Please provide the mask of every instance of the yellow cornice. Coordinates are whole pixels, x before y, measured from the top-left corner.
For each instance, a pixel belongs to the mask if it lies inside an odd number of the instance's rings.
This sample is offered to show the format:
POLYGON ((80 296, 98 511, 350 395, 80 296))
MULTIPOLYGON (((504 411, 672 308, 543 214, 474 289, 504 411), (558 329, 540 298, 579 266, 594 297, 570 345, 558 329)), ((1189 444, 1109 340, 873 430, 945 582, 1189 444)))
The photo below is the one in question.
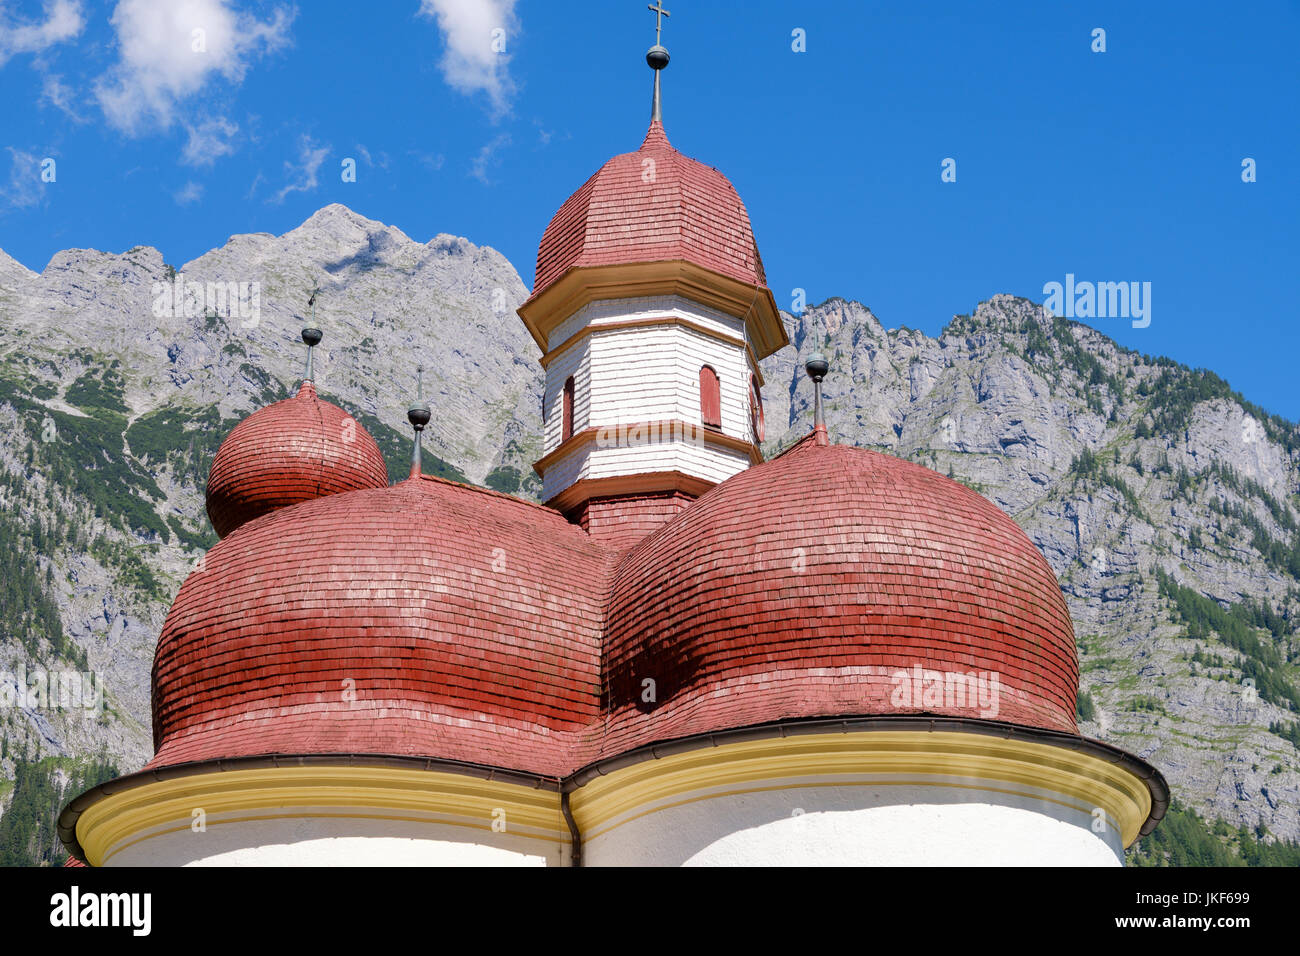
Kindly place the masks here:
POLYGON ((670 260, 573 268, 537 296, 531 298, 518 309, 518 313, 543 353, 548 352, 548 335, 558 324, 592 301, 666 295, 678 295, 742 319, 748 326, 754 353, 760 360, 790 343, 770 290, 734 279, 684 260, 670 260))
POLYGON ((105 796, 86 809, 77 820, 76 835, 91 866, 102 866, 116 853, 149 837, 189 828, 194 810, 203 810, 207 827, 284 815, 293 808, 337 808, 305 815, 392 819, 412 819, 491 832, 494 811, 504 809, 508 835, 566 844, 570 837, 561 815, 561 798, 557 792, 506 782, 485 780, 449 772, 374 766, 287 766, 204 773, 161 780, 105 796))
POLYGON ((1054 801, 1086 814, 1100 807, 1120 831, 1125 847, 1136 840, 1153 807, 1146 783, 1121 766, 1090 753, 1030 741, 959 732, 881 731, 791 736, 733 743, 680 753, 634 764, 592 779, 570 794, 571 809, 585 841, 654 809, 732 793, 811 786, 874 786, 902 784, 957 787, 1042 798, 1043 790, 1059 796, 1054 801))
MULTIPOLYGON (((1025 797, 1057 804, 1088 816, 1099 807, 1129 847, 1152 812, 1152 794, 1143 778, 1098 745, 1085 748, 983 733, 918 729, 809 733, 728 740, 711 736, 712 743, 574 775, 568 805, 584 842, 653 811, 725 795, 825 787, 932 786, 1025 797)), ((455 769, 410 769, 389 764, 260 766, 246 769, 172 769, 168 778, 136 780, 122 789, 101 788, 75 819, 75 837, 90 865, 102 865, 123 849, 154 836, 188 829, 195 809, 203 809, 208 827, 276 817, 319 816, 421 821, 491 833, 494 810, 505 809, 508 835, 566 845, 572 837, 563 817, 561 793, 536 781, 488 779, 455 769)))

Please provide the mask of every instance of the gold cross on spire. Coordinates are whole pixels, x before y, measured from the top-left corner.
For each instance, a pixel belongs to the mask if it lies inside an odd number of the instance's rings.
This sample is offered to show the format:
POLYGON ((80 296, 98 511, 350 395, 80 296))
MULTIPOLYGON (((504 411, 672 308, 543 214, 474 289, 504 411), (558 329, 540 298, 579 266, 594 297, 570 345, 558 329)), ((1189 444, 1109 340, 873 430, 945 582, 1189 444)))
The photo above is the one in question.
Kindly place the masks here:
POLYGON ((666 10, 662 7, 662 0, 656 0, 656 4, 647 7, 650 11, 656 13, 656 45, 661 45, 662 16, 671 16, 670 12, 666 10))

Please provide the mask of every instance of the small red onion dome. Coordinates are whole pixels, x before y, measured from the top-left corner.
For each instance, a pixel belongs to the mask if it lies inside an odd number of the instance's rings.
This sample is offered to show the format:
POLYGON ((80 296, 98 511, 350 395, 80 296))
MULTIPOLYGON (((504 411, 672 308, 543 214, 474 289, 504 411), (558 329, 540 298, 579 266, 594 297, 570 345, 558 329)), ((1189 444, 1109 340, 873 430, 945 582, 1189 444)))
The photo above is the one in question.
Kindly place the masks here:
POLYGON ((608 610, 606 656, 613 733, 601 746, 606 754, 660 740, 781 720, 827 716, 929 714, 999 721, 1076 734, 1077 655, 1070 615, 1050 566, 1015 522, 984 497, 928 469, 873 451, 840 445, 818 445, 811 435, 781 457, 729 478, 627 554, 615 576, 608 610), (645 678, 655 679, 658 702, 650 707, 640 701, 645 678), (975 676, 968 696, 956 675, 975 676))
POLYGON ((670 146, 661 122, 653 120, 640 150, 611 158, 560 207, 547 228, 539 246, 533 299, 574 267, 684 260, 754 286, 767 286, 747 211, 734 186, 719 170, 687 157, 670 146))
POLYGON ((277 511, 214 546, 184 583, 166 619, 155 656, 152 693, 156 755, 148 768, 205 760, 275 754, 387 754, 460 761, 537 774, 568 773, 570 738, 597 718, 600 699, 600 631, 612 553, 551 509, 497 493, 428 477, 414 477, 391 487, 345 493, 277 511))
POLYGON ((211 466, 206 493, 207 513, 219 537, 224 537, 247 522, 282 507, 346 491, 387 486, 386 464, 374 438, 344 410, 318 397, 311 381, 304 381, 296 395, 258 410, 235 427, 219 448, 211 466))

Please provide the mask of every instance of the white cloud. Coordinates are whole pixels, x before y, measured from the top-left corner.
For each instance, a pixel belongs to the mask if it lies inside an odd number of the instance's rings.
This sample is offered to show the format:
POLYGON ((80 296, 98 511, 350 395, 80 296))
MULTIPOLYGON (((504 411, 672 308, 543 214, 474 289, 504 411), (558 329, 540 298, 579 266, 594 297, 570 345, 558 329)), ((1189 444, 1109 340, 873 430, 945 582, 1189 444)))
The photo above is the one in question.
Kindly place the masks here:
POLYGON ((196 125, 184 124, 189 136, 182 152, 182 158, 185 163, 196 166, 210 166, 221 156, 232 154, 235 150, 233 139, 240 127, 223 117, 217 117, 200 122, 196 125))
POLYGON ((356 150, 363 161, 368 168, 373 168, 377 166, 381 169, 387 171, 390 165, 390 158, 386 152, 380 151, 376 155, 372 155, 364 144, 356 144, 356 150))
POLYGON ((73 107, 76 97, 74 89, 64 82, 60 74, 45 74, 42 80, 42 91, 40 101, 42 105, 50 105, 60 110, 75 122, 84 122, 85 118, 73 107))
POLYGON ((26 208, 37 205, 43 197, 44 185, 41 179, 41 158, 31 153, 12 147, 6 147, 10 155, 11 165, 7 182, 0 186, 0 196, 6 206, 16 208, 26 208))
POLYGON ((502 133, 481 148, 478 154, 471 163, 470 175, 486 185, 492 185, 487 175, 488 169, 500 164, 496 154, 501 148, 511 143, 510 134, 502 133))
POLYGON ((25 53, 40 53, 59 43, 67 41, 78 35, 85 26, 80 0, 44 0, 44 21, 33 22, 10 20, 0 2, 0 66, 13 56, 25 53))
POLYGON ((441 170, 445 162, 445 157, 441 154, 432 154, 417 150, 408 150, 406 154, 415 156, 418 161, 433 172, 437 172, 441 170))
POLYGON ((299 141, 299 163, 287 161, 283 165, 292 180, 277 192, 271 201, 279 204, 292 192, 309 192, 318 186, 320 168, 329 151, 329 146, 319 146, 304 134, 299 141))
POLYGON ((193 204, 201 199, 203 194, 203 186, 190 180, 185 186, 173 194, 173 198, 177 204, 183 206, 193 204))
POLYGON ((447 46, 440 67, 447 82, 456 90, 467 95, 483 92, 489 97, 493 110, 498 116, 508 112, 515 86, 508 72, 509 44, 517 33, 518 22, 515 12, 516 0, 420 0, 419 14, 435 19, 447 46))
POLYGON ((120 0, 110 20, 117 34, 119 60, 96 85, 96 95, 110 123, 133 135, 152 125, 171 127, 181 101, 201 91, 211 80, 220 77, 232 83, 241 82, 255 56, 277 50, 287 44, 294 11, 278 6, 266 22, 234 9, 230 0, 120 0))

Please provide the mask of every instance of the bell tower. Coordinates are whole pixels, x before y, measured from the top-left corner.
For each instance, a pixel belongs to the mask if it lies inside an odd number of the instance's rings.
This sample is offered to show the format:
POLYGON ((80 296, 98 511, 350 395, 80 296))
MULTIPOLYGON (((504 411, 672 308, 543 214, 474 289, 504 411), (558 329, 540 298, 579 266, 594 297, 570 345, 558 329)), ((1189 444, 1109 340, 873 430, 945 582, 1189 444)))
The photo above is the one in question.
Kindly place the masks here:
POLYGON ((629 544, 716 484, 760 461, 763 432, 761 359, 789 343, 762 267, 746 208, 732 185, 720 171, 684 156, 670 145, 661 120, 660 75, 670 59, 658 36, 665 10, 656 4, 657 40, 645 57, 655 77, 650 127, 639 150, 609 159, 555 214, 540 243, 534 291, 518 312, 540 348, 545 375, 543 456, 534 466, 542 479, 544 500, 595 535, 616 537, 629 544))

